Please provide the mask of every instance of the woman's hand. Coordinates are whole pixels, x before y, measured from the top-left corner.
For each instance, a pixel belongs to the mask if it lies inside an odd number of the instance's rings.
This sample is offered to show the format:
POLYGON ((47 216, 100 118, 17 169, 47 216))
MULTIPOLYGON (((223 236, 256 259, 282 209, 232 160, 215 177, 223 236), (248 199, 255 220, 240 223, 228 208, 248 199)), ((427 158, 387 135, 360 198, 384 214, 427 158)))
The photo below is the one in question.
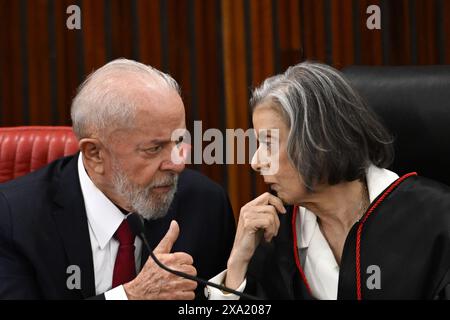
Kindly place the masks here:
POLYGON ((287 213, 281 200, 270 193, 266 192, 247 204, 241 208, 238 226, 232 251, 227 264, 227 276, 225 282, 226 286, 236 289, 244 280, 248 264, 256 249, 260 242, 262 237, 269 243, 273 237, 277 235, 280 224, 278 213, 287 213))

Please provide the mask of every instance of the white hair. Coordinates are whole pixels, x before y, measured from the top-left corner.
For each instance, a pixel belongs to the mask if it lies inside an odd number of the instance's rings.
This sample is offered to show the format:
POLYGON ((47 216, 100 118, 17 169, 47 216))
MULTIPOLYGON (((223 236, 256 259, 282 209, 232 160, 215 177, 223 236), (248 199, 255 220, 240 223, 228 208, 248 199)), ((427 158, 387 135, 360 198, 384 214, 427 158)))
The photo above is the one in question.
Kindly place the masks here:
POLYGON ((372 163, 380 167, 386 168, 392 163, 393 157, 392 137, 380 121, 378 117, 365 103, 359 95, 339 71, 327 65, 308 61, 289 67, 284 73, 266 79, 261 85, 254 90, 250 103, 254 110, 264 102, 272 102, 274 107, 280 114, 289 128, 288 142, 287 146, 289 158, 294 165, 309 190, 313 190, 313 186, 319 182, 326 181, 331 185, 346 181, 351 181, 364 178, 366 168, 372 163))
POLYGON ((132 90, 128 89, 138 86, 144 87, 149 84, 158 84, 176 90, 178 94, 180 91, 178 84, 171 76, 154 68, 132 60, 121 58, 112 61, 90 74, 87 78, 80 86, 75 97, 72 102, 71 109, 71 116, 74 133, 80 139, 92 136, 94 134, 102 136, 107 128, 126 127, 134 122, 138 102, 141 97, 132 90), (132 81, 124 76, 133 75, 132 81))

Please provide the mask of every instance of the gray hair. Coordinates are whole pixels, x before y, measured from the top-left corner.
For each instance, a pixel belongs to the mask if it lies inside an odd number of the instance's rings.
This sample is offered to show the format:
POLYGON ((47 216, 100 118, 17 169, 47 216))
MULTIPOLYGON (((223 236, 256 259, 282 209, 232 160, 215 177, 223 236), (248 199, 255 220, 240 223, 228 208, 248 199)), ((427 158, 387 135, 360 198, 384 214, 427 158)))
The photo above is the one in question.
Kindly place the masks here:
POLYGON ((262 102, 272 102, 274 106, 290 129, 287 146, 289 158, 302 178, 306 187, 312 192, 315 184, 320 183, 337 184, 344 181, 364 180, 367 167, 371 164, 384 168, 388 167, 393 161, 393 139, 372 110, 368 108, 361 98, 345 79, 341 73, 332 67, 323 64, 311 62, 304 62, 288 68, 283 74, 274 76, 265 80, 262 85, 254 90, 250 103, 253 109, 257 108, 262 102))
POLYGON ((124 127, 128 126, 134 122, 139 96, 134 92, 127 90, 127 86, 152 84, 156 81, 162 85, 175 90, 179 93, 181 92, 177 83, 171 76, 160 71, 154 68, 132 60, 121 58, 110 62, 89 75, 85 81, 79 87, 71 105, 71 115, 73 130, 78 139, 89 137, 96 133, 101 136, 107 128, 124 127), (124 84, 120 82, 124 74, 133 74, 133 83, 128 83, 124 84))

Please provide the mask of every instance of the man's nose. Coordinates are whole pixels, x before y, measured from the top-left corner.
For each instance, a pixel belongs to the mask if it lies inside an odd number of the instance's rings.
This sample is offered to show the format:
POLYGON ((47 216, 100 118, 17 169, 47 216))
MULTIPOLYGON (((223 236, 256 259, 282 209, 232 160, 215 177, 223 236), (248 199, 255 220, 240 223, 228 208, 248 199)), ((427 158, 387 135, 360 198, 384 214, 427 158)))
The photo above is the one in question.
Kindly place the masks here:
POLYGON ((161 165, 161 170, 168 170, 173 171, 179 173, 184 170, 190 148, 190 145, 186 144, 183 143, 183 144, 176 146, 173 147, 169 156, 168 159, 164 160, 161 165))
POLYGON ((161 165, 161 170, 168 171, 172 171, 177 173, 181 173, 184 170, 185 166, 185 162, 177 163, 174 162, 170 159, 163 161, 161 165))

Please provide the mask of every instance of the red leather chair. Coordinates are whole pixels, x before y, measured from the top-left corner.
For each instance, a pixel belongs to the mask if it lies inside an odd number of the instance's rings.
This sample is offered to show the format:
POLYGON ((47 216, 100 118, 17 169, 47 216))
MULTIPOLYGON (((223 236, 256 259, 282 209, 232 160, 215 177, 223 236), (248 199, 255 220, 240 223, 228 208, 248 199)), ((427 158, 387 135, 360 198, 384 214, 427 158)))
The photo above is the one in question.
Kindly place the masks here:
POLYGON ((49 163, 58 158, 76 153, 78 150, 78 143, 71 127, 39 126, 29 126, 27 127, 14 127, 0 128, 0 183, 22 176, 35 170, 49 163))

